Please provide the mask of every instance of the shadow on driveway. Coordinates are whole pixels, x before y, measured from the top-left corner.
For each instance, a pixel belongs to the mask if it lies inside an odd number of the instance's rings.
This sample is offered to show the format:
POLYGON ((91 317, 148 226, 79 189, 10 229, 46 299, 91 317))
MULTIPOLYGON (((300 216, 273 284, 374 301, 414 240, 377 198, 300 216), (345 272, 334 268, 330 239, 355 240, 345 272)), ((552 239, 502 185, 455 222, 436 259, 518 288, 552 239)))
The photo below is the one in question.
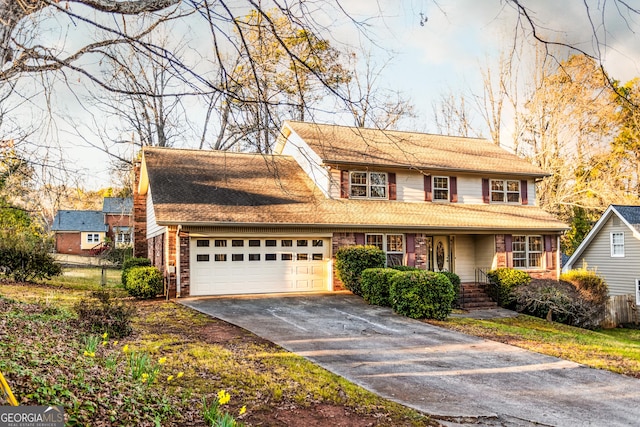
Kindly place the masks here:
POLYGON ((359 297, 342 293, 326 294, 192 298, 178 301, 184 305, 246 329, 295 353, 381 396, 429 414, 452 426, 471 424, 514 426, 542 425, 561 426, 631 426, 640 423, 640 380, 590 368, 571 362, 451 331, 397 315, 387 308, 368 305, 359 297))

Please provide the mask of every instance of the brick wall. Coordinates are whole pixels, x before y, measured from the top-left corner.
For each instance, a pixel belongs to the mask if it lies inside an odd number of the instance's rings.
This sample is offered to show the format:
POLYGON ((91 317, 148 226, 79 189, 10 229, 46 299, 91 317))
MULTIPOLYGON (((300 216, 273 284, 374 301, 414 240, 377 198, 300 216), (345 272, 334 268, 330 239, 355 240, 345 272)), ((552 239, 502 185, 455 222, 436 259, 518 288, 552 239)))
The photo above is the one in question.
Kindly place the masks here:
POLYGON ((146 195, 140 195, 138 191, 138 185, 140 178, 140 172, 141 166, 140 162, 136 162, 134 166, 133 211, 134 241, 133 253, 135 257, 145 257, 148 252, 148 246, 146 240, 147 227, 146 206, 146 195))
POLYGON ((189 233, 181 231, 179 236, 180 240, 180 264, 179 268, 180 280, 180 297, 186 297, 190 295, 190 279, 189 275, 190 271, 190 240, 189 233))
POLYGON ((89 252, 81 250, 81 233, 57 233, 55 236, 55 246, 56 252, 63 254, 85 255, 89 252))
MULTIPOLYGON (((110 239, 115 242, 115 237, 116 239, 114 228, 117 227, 130 227, 133 222, 131 215, 113 214, 106 214, 105 217, 105 221, 108 226, 108 230, 107 234, 110 239)), ((146 214, 146 208, 145 210, 145 216, 146 214)))
POLYGON ((496 257, 497 267, 499 268, 503 267, 507 267, 506 246, 505 239, 505 235, 495 235, 495 243, 496 257))
POLYGON ((342 282, 338 277, 337 272, 335 266, 335 255, 338 249, 345 246, 351 246, 356 245, 356 240, 355 233, 333 233, 332 242, 332 248, 333 270, 332 274, 333 278, 333 289, 336 291, 341 290, 345 290, 344 284, 342 282))
POLYGON ((429 238, 424 234, 416 234, 414 239, 415 245, 415 267, 422 269, 428 269, 429 242, 430 236, 429 238))

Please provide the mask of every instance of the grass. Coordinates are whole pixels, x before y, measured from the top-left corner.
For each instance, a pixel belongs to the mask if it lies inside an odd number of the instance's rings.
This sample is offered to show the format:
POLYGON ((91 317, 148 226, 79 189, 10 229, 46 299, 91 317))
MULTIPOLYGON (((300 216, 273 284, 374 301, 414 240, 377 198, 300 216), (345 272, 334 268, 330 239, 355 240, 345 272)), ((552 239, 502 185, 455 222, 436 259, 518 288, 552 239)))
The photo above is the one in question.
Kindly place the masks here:
POLYGON ((609 330, 591 331, 561 324, 525 315, 520 315, 514 318, 508 318, 488 320, 478 320, 466 318, 450 318, 444 321, 429 321, 429 323, 480 337, 513 345, 540 353, 558 357, 596 368, 640 378, 640 330, 618 328, 609 330))
MULTIPOLYGON (((241 330, 175 303, 161 300, 135 303, 138 313, 133 320, 134 334, 118 341, 100 334, 84 332, 77 325, 73 304, 93 291, 100 289, 100 269, 67 269, 64 276, 41 284, 0 284, 0 355, 0 366, 21 404, 64 405, 68 425, 100 424, 154 426, 204 425, 203 399, 213 403, 222 389, 229 393, 230 401, 223 410, 247 425, 270 425, 274 413, 305 413, 311 417, 321 417, 315 405, 338 407, 359 422, 366 419, 368 423, 359 425, 400 426, 438 425, 422 414, 379 397, 283 349, 241 330), (244 406, 247 413, 239 415, 244 406)), ((108 289, 119 290, 119 271, 109 270, 108 289)), ((325 425, 336 420, 316 418, 316 425, 325 425)), ((309 417, 302 424, 308 425, 309 417)))

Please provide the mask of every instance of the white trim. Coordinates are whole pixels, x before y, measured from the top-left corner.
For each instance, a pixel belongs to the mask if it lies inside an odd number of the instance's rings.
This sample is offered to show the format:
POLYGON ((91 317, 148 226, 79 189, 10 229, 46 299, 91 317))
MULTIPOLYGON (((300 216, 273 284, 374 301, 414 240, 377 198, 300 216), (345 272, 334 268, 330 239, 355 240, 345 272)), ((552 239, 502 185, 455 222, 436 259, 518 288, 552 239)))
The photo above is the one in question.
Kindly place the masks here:
POLYGON ((610 256, 616 258, 624 258, 625 256, 625 232, 616 231, 614 232, 610 232, 610 256), (618 243, 617 246, 621 246, 622 248, 622 253, 620 254, 616 254, 614 250, 614 235, 621 235, 622 237, 622 244, 618 243))
POLYGON ((450 202, 451 196, 451 192, 450 177, 448 176, 433 176, 431 177, 432 183, 432 201, 435 202, 450 202), (442 178, 446 179, 446 189, 447 195, 445 199, 437 199, 435 196, 437 190, 443 190, 443 188, 436 188, 435 182, 436 178, 442 178))
POLYGON ((635 281, 636 297, 636 305, 640 305, 640 279, 636 279, 635 281))
POLYGON ((349 170, 349 198, 352 199, 384 200, 389 200, 389 177, 387 172, 379 171, 353 170, 349 170), (381 185, 373 185, 371 182, 371 174, 377 174, 384 175, 385 179, 384 189, 385 193, 385 197, 375 197, 371 196, 371 191, 372 187, 384 187, 381 185), (366 184, 354 184, 357 186, 366 188, 366 196, 354 196, 352 193, 352 187, 353 185, 352 176, 357 173, 358 174, 364 174, 366 177, 366 184))

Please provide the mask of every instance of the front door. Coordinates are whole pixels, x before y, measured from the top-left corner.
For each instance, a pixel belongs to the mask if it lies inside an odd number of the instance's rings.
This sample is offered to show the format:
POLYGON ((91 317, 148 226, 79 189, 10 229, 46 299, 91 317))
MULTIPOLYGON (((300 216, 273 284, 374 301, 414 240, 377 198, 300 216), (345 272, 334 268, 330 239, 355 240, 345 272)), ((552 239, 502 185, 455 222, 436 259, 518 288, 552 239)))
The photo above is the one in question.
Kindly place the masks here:
POLYGON ((434 236, 433 257, 433 261, 434 271, 438 272, 445 271, 451 271, 450 266, 450 252, 449 243, 450 241, 449 236, 434 236))

